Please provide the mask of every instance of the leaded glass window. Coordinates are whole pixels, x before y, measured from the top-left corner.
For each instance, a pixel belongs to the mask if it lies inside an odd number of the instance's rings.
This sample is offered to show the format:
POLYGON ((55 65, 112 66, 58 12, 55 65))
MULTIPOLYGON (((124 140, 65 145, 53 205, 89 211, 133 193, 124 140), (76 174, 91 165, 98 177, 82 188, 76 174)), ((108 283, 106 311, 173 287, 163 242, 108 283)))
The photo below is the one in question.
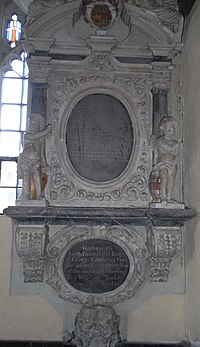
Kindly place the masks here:
POLYGON ((18 19, 18 17, 15 13, 11 18, 12 19, 7 21, 6 36, 7 40, 10 41, 11 47, 15 47, 16 46, 16 42, 20 40, 21 36, 21 23, 18 19))
POLYGON ((17 179, 17 159, 23 145, 23 135, 26 128, 27 116, 27 105, 28 83, 28 67, 26 61, 26 53, 21 53, 21 60, 16 59, 11 62, 11 69, 3 73, 1 86, 0 123, 0 213, 9 205, 14 205, 17 197, 20 192, 21 184, 20 180, 17 179))

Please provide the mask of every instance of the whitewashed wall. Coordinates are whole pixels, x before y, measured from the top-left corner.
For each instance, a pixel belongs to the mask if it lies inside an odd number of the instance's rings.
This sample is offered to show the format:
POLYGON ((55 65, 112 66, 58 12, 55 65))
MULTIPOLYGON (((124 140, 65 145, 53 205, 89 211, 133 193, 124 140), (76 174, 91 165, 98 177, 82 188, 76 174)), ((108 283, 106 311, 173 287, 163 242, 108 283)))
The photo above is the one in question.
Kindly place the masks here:
POLYGON ((1 215, 0 220, 0 340, 40 340, 47 341, 62 340, 63 324, 63 320, 53 308, 47 302, 42 296, 19 296, 10 295, 10 285, 11 263, 12 237, 12 227, 11 220, 1 215))
MULTIPOLYGON (((199 34, 200 30, 200 1, 197 0, 188 20, 184 38, 185 44, 183 58, 183 84, 185 111, 185 194, 186 206, 194 207, 199 214, 200 206, 200 121, 200 38, 199 34)), ((186 230, 186 239, 185 243, 186 251, 186 266, 187 270, 186 293, 186 317, 187 335, 190 340, 194 341, 200 338, 200 224, 199 217, 188 224, 186 230)))

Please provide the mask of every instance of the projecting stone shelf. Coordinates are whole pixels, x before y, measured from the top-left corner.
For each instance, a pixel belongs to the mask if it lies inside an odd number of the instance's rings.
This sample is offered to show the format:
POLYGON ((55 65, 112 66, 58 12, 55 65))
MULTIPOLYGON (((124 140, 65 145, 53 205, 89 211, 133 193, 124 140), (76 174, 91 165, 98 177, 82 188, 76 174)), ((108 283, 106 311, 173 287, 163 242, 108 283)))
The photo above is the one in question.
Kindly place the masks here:
POLYGON ((3 211, 5 215, 14 219, 17 223, 24 224, 42 223, 53 224, 68 224, 71 222, 75 223, 109 224, 113 225, 118 224, 127 224, 149 226, 181 226, 188 220, 196 216, 195 210, 188 208, 182 209, 136 208, 84 208, 46 207, 10 206, 3 211))

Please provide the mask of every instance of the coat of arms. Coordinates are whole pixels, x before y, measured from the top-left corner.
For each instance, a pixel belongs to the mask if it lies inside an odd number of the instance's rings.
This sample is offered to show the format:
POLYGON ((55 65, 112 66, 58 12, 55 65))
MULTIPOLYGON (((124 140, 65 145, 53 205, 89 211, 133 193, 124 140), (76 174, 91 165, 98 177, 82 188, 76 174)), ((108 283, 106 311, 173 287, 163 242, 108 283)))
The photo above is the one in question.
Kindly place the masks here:
POLYGON ((83 4, 82 8, 84 19, 86 23, 90 24, 90 26, 100 29, 107 29, 111 27, 115 20, 117 16, 118 12, 117 4, 117 0, 106 0, 102 1, 98 0, 94 1, 95 0, 83 0, 83 4))

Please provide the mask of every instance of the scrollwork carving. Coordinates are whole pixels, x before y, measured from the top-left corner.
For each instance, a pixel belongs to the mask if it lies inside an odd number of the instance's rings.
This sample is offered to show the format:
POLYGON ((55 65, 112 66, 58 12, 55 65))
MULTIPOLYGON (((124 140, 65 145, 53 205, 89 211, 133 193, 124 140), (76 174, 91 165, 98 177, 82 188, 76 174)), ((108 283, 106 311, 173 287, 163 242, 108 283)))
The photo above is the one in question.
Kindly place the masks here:
MULTIPOLYGON (((137 175, 133 177, 131 181, 126 184, 123 188, 123 195, 127 200, 134 201, 138 199, 140 195, 140 193, 143 193, 147 187, 147 181, 145 177, 141 175, 137 175)), ((146 171, 144 166, 143 168, 144 172, 146 171)))
MULTIPOLYGON (((147 172, 146 168, 147 152, 147 148, 142 149, 141 158, 136 172, 120 185, 113 187, 97 189, 89 188, 83 185, 79 186, 76 181, 68 177, 67 173, 64 172, 59 163, 58 155, 55 144, 53 144, 52 149, 51 161, 52 165, 51 171, 52 173, 51 179, 50 194, 52 201, 59 200, 65 201, 73 197, 79 200, 96 201, 96 202, 107 201, 119 201, 123 199, 130 201, 135 201, 137 200, 146 201, 147 197, 147 172)), ((144 131, 146 128, 146 104, 145 100, 146 90, 146 79, 142 77, 133 79, 129 78, 112 77, 106 77, 98 74, 96 75, 92 75, 76 77, 68 75, 56 75, 54 106, 53 112, 54 116, 53 123, 53 129, 55 134, 57 133, 59 120, 62 115, 61 111, 66 103, 68 97, 78 91, 80 92, 91 86, 113 87, 119 89, 119 91, 124 90, 133 98, 138 106, 138 112, 145 115, 142 119, 144 126, 144 131)), ((113 60, 110 55, 93 55, 88 61, 89 63, 94 64, 95 68, 100 68, 112 65, 113 60)))
POLYGON ((106 55, 98 54, 99 55, 95 55, 89 58, 88 63, 88 68, 93 68, 103 70, 108 70, 113 69, 114 65, 114 61, 111 57, 110 55, 106 55))
MULTIPOLYGON (((54 103, 56 109, 57 104, 59 106, 66 101, 66 96, 71 95, 75 90, 84 88, 88 86, 99 84, 104 85, 111 85, 116 87, 125 89, 130 95, 136 98, 142 98, 145 94, 146 82, 145 78, 136 79, 124 78, 114 78, 97 75, 81 76, 77 78, 73 76, 65 75, 58 75, 56 78, 56 83, 54 103)), ((96 62, 97 60, 99 65, 102 60, 104 66, 106 61, 108 65, 112 65, 111 61, 113 61, 109 55, 101 56, 96 55, 96 56, 89 59, 89 62, 93 62, 94 57, 96 62)))
POLYGON ((139 198, 145 200, 147 199, 143 197, 147 195, 145 191, 147 188, 147 180, 145 176, 146 172, 146 168, 141 166, 137 170, 142 173, 137 175, 133 176, 132 180, 128 182, 120 189, 115 190, 111 190, 111 192, 106 192, 100 193, 102 192, 95 193, 91 191, 88 191, 84 189, 76 189, 73 183, 67 179, 66 175, 59 173, 53 174, 51 182, 52 188, 52 192, 51 197, 54 201, 59 197, 66 199, 71 199, 74 195, 78 199, 82 200, 95 201, 118 201, 124 198, 130 201, 135 201, 139 198))
POLYGON ((122 195, 121 190, 115 190, 110 193, 109 192, 101 193, 88 192, 85 190, 81 189, 76 192, 76 197, 79 199, 85 199, 89 201, 111 201, 109 200, 117 201, 121 199, 122 197, 122 195))

